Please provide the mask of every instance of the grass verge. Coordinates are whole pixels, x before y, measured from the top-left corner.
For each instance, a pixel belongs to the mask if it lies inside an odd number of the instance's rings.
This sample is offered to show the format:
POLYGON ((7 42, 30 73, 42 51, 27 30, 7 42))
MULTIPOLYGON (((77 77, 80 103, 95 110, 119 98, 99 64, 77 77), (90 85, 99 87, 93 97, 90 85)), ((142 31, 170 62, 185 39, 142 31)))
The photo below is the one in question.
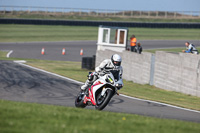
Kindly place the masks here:
POLYGON ((6 56, 8 52, 4 51, 0 51, 0 59, 2 57, 6 57, 6 56))
POLYGON ((0 132, 5 133, 15 132, 26 133, 45 133, 43 132, 52 133, 64 133, 62 132, 71 133, 106 133, 133 133, 131 132, 140 133, 170 133, 174 132, 179 133, 198 133, 200 130, 200 124, 198 123, 186 122, 174 120, 161 119, 157 118, 147 117, 137 115, 120 113, 106 112, 102 112, 94 110, 81 109, 68 107, 48 105, 44 105, 40 104, 30 103, 14 102, 10 101, 0 100, 0 132))
MULTIPOLYGON (((98 27, 94 27, 74 26, 58 26, 36 25, 30 25, 0 24, 0 42, 24 42, 45 41, 61 41, 92 40, 97 40, 98 32, 98 27)), ((135 34, 138 40, 199 40, 200 36, 200 30, 196 29, 170 29, 162 28, 158 29, 154 28, 129 28, 129 35, 128 39, 133 34, 135 34)))

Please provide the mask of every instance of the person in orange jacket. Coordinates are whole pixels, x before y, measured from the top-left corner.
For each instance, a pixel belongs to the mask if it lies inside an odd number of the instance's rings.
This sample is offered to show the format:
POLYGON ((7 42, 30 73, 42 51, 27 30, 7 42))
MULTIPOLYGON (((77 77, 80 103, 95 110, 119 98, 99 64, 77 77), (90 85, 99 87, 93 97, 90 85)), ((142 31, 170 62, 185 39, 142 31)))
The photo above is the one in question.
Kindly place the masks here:
POLYGON ((135 35, 132 35, 130 38, 130 42, 131 50, 132 52, 136 52, 135 49, 137 43, 137 39, 136 39, 135 35))

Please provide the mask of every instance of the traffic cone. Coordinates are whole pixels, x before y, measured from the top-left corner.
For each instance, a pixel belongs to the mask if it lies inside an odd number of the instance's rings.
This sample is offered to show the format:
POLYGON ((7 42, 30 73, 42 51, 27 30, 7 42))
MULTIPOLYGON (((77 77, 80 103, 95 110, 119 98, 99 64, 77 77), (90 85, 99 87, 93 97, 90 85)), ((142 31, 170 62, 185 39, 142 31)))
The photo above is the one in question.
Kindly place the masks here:
POLYGON ((43 56, 45 54, 45 50, 46 49, 42 48, 41 53, 43 56))
POLYGON ((65 55, 65 48, 63 48, 62 51, 62 55, 65 55))
POLYGON ((80 50, 80 55, 83 55, 83 49, 80 50))

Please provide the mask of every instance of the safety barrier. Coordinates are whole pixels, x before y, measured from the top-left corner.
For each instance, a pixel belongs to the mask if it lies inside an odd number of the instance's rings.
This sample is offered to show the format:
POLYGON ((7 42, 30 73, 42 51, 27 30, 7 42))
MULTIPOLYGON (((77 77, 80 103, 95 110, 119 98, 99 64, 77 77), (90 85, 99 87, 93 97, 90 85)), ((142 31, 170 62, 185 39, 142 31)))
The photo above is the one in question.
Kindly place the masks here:
POLYGON ((105 59, 110 58, 112 54, 117 54, 121 55, 123 59, 122 63, 123 69, 123 79, 137 83, 144 84, 148 84, 153 85, 162 89, 170 90, 192 95, 200 97, 200 79, 199 75, 200 69, 200 56, 198 55, 189 54, 183 53, 171 53, 160 51, 156 52, 155 56, 153 53, 144 52, 141 54, 134 53, 129 51, 117 52, 109 50, 101 51, 103 50, 97 50, 96 57, 96 66, 97 66, 105 59))
POLYGON ((200 28, 200 23, 153 23, 135 22, 120 22, 102 21, 84 21, 66 20, 52 20, 34 19, 10 19, 0 18, 0 24, 23 24, 40 25, 61 25, 78 26, 95 26, 104 25, 108 26, 123 27, 136 27, 153 28, 200 28))
POLYGON ((94 57, 82 57, 82 69, 94 70, 95 68, 95 60, 96 56, 92 56, 94 57))

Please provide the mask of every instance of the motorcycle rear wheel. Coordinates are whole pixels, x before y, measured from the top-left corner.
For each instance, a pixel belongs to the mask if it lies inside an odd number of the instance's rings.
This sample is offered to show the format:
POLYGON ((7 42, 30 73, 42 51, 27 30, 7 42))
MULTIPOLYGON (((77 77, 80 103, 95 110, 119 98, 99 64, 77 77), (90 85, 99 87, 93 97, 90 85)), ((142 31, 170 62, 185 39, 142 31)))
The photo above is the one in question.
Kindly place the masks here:
MULTIPOLYGON (((106 92, 106 96, 104 100, 104 101, 99 104, 98 103, 98 102, 97 103, 95 106, 96 109, 98 110, 102 110, 106 107, 113 95, 113 91, 108 89, 106 92)), ((96 100, 97 102, 99 97, 100 96, 97 96, 97 100, 96 100)), ((100 95, 101 95, 101 94, 100 93, 100 95)))
POLYGON ((84 108, 88 105, 83 103, 84 101, 85 94, 83 94, 80 92, 79 92, 75 100, 75 106, 79 108, 84 108))

